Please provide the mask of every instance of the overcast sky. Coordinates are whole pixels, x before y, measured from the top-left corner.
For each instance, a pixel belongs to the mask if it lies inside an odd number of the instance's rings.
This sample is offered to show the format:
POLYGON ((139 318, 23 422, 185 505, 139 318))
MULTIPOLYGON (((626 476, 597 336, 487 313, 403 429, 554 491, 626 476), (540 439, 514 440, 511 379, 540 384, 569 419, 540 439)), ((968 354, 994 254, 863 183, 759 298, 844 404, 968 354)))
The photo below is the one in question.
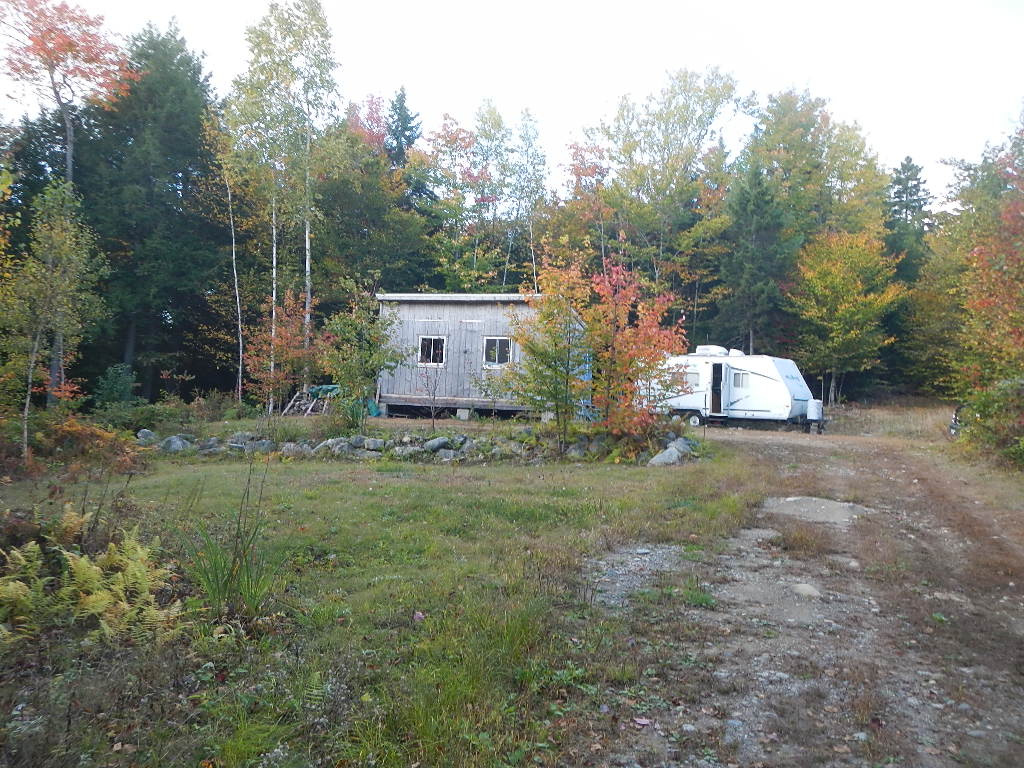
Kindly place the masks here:
MULTIPOLYGON (((987 143, 1001 143, 1018 123, 1024 101, 1020 40, 1024 25, 1024 0, 884 0, 833 2, 829 0, 683 0, 602 2, 598 0, 520 0, 510 3, 464 0, 346 2, 323 0, 332 28, 343 100, 361 100, 371 93, 389 98, 404 84, 410 107, 421 114, 425 133, 437 128, 446 111, 468 126, 483 99, 491 99, 509 123, 526 107, 536 116, 550 165, 565 163, 564 145, 582 138, 582 130, 611 115, 620 96, 628 92, 639 98, 664 86, 668 70, 716 67, 737 77, 742 91, 765 95, 794 87, 826 99, 837 119, 858 123, 885 167, 892 167, 908 154, 923 166, 932 193, 943 193, 951 173, 940 164, 944 158, 977 159, 987 143)), ((176 0, 172 2, 81 0, 78 4, 91 13, 104 15, 108 29, 125 37, 151 22, 164 29, 173 16, 193 50, 202 51, 215 88, 222 95, 246 64, 245 30, 265 13, 268 0, 176 0)), ((8 84, 3 110, 8 119, 24 110, 24 96, 8 84)))

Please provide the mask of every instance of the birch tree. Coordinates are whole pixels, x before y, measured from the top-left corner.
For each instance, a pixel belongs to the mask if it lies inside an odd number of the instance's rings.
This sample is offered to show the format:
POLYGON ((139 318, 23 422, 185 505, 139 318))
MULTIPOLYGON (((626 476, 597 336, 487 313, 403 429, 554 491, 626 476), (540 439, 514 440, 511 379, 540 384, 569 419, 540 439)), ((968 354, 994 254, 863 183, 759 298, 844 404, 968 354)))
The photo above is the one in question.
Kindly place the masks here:
POLYGON ((95 290, 97 281, 105 272, 105 259, 96 251, 95 236, 81 221, 79 201, 67 182, 54 182, 33 201, 33 216, 29 251, 12 276, 7 290, 3 291, 3 335, 6 355, 22 360, 24 391, 21 412, 21 445, 23 461, 29 462, 28 426, 32 396, 39 371, 38 363, 60 338, 65 362, 73 354, 88 325, 101 314, 102 303, 95 290))

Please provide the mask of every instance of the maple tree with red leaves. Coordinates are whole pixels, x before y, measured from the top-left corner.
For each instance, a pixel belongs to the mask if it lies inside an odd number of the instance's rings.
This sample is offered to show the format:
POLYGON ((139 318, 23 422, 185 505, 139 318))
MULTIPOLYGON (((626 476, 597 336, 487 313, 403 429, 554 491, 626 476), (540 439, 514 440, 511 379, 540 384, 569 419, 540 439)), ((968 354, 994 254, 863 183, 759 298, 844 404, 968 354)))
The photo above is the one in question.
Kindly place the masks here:
POLYGON ((686 337, 681 321, 668 325, 663 324, 674 299, 668 293, 645 299, 643 285, 635 273, 618 263, 605 260, 603 271, 592 276, 592 287, 597 299, 584 313, 588 342, 593 355, 593 404, 603 416, 603 423, 613 434, 645 436, 658 421, 657 409, 662 393, 669 390, 668 382, 660 379, 671 375, 663 366, 667 356, 686 352, 686 337))
MULTIPOLYGON (((314 369, 323 345, 319 336, 313 336, 308 346, 304 346, 304 319, 306 299, 305 294, 286 291, 275 313, 276 321, 271 323, 272 306, 269 300, 263 307, 265 321, 248 329, 246 342, 245 365, 250 381, 248 389, 272 410, 284 404, 284 400, 296 389, 306 372, 314 369)), ((317 302, 314 296, 311 304, 315 308, 317 302)))
POLYGON ((10 43, 5 61, 9 73, 14 79, 31 85, 45 98, 52 98, 65 124, 66 181, 73 182, 74 133, 73 106, 78 99, 89 98, 103 102, 115 99, 139 76, 128 68, 127 61, 119 49, 102 31, 103 17, 90 15, 79 7, 51 0, 0 0, 0 21, 10 43))
MULTIPOLYGON (((1024 153, 1011 151, 1002 158, 1001 174, 1007 190, 1002 197, 998 220, 995 229, 972 250, 965 279, 965 308, 967 312, 964 339, 970 363, 967 368, 972 384, 984 386, 1005 378, 1022 375, 1024 371, 1024 153)), ((1024 129, 1019 133, 1019 142, 1024 147, 1024 129)))

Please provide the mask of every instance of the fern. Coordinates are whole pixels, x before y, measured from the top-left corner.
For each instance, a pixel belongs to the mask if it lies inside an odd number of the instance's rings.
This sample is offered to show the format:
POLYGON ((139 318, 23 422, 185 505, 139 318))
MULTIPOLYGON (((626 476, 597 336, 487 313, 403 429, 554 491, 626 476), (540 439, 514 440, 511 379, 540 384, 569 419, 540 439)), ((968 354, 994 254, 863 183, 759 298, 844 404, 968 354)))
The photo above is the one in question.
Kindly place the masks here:
POLYGON ((24 638, 36 636, 49 629, 74 625, 87 629, 87 639, 110 641, 126 636, 138 644, 164 641, 179 631, 180 604, 174 603, 162 609, 156 604, 155 593, 165 585, 168 572, 155 563, 151 549, 141 544, 135 531, 125 534, 120 545, 113 544, 95 558, 55 548, 57 575, 53 575, 39 544, 33 542, 5 553, 7 562, 0 577, 0 646, 9 646, 24 638))

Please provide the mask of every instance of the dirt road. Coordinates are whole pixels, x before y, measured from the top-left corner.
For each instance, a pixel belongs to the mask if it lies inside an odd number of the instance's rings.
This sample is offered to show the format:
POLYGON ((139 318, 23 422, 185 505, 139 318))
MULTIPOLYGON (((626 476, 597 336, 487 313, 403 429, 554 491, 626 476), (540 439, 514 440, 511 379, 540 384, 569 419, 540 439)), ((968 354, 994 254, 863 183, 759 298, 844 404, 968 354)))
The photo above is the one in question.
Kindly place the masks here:
MULTIPOLYGON (((709 429, 709 442, 750 456, 751 471, 763 472, 773 496, 747 528, 717 551, 692 554, 642 547, 609 556, 616 574, 644 575, 653 585, 700 585, 716 605, 650 606, 624 600, 607 608, 627 615, 659 664, 650 686, 663 705, 618 721, 614 748, 586 760, 590 765, 668 766, 1024 766, 1024 481, 954 459, 942 447, 889 438, 709 429)), ((614 582, 596 564, 592 569, 599 589, 614 594, 614 582)))

